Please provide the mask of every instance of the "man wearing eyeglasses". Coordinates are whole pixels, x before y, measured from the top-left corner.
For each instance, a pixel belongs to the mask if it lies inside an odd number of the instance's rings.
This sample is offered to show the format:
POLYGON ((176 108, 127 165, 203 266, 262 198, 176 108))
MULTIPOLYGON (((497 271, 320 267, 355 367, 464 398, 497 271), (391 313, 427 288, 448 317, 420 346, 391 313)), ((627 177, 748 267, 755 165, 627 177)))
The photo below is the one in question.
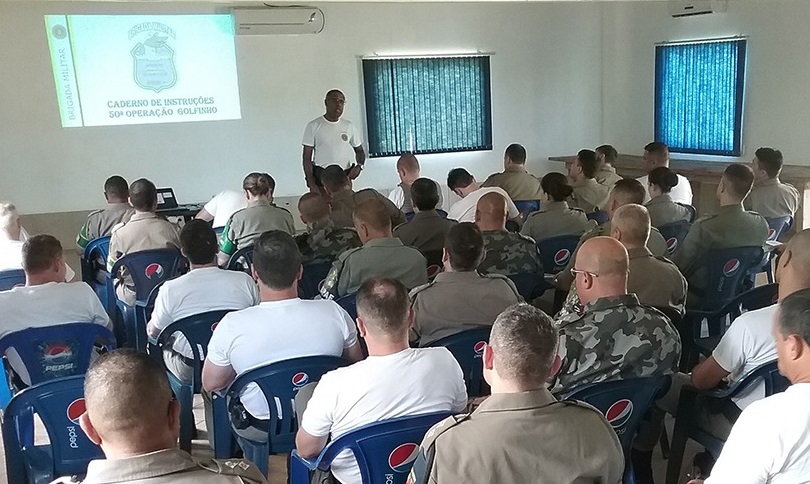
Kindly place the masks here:
POLYGON ((613 238, 599 236, 586 241, 577 253, 574 267, 571 271, 582 306, 580 311, 569 314, 557 320, 560 331, 560 340, 558 354, 560 369, 555 378, 554 391, 570 390, 584 384, 669 374, 677 369, 681 348, 679 333, 666 316, 655 309, 641 305, 634 294, 627 294, 627 281, 629 264, 627 251, 621 243, 613 238))

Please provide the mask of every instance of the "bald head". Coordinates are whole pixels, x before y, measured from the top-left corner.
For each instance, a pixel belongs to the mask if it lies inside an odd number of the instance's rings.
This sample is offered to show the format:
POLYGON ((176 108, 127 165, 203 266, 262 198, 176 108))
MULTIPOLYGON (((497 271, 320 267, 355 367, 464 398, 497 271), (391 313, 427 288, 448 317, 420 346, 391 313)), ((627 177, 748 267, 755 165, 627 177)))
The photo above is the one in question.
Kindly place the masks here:
POLYGON ((620 241, 627 249, 645 247, 651 230, 650 219, 648 211, 644 206, 632 203, 619 207, 615 212, 611 221, 611 236, 620 241))
POLYGON ((329 206, 325 199, 318 193, 314 193, 310 192, 305 194, 299 199, 298 208, 300 215, 303 221, 308 224, 325 220, 329 218, 330 212, 329 206))
POLYGON ((592 238, 584 242, 576 254, 575 270, 584 272, 575 273, 575 281, 578 294, 582 303, 586 304, 600 298, 617 296, 626 294, 627 281, 629 262, 627 251, 619 241, 611 237, 600 236, 592 238))
POLYGON ((399 157, 396 165, 398 173, 402 182, 411 185, 420 175, 420 165, 415 155, 411 153, 406 153, 399 157))
POLYGON ((368 199, 357 204, 353 212, 353 216, 355 227, 363 243, 370 239, 387 237, 391 236, 392 227, 391 216, 387 209, 386 205, 380 199, 368 199))
POLYGON ((489 192, 482 196, 478 201, 476 207, 476 223, 482 231, 504 229, 506 221, 508 217, 508 210, 506 200, 502 195, 496 192, 489 192))

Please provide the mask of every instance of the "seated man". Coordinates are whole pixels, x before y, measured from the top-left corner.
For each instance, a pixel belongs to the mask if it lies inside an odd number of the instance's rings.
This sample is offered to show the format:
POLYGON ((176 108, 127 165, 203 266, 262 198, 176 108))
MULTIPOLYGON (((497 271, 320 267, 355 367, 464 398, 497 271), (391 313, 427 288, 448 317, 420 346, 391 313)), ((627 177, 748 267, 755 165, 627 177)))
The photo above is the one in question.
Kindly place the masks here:
MULTIPOLYGON (((333 301, 321 300, 302 300, 298 298, 298 282, 302 274, 301 255, 291 235, 281 231, 270 231, 261 235, 254 244, 253 273, 258 282, 262 302, 257 306, 227 314, 216 327, 211 338, 202 373, 202 387, 208 393, 225 388, 240 374, 250 369, 287 359, 309 356, 340 356, 354 363, 363 357, 357 338, 355 324, 344 310, 333 301)), ((266 401, 258 386, 250 385, 241 394, 241 401, 251 418, 252 428, 242 429, 248 438, 267 431, 269 412, 266 401)), ((210 402, 206 399, 206 420, 210 420, 210 402)), ((206 427, 212 429, 212 423, 206 427)))
MULTIPOLYGON (((411 187, 415 180, 420 179, 420 166, 416 156, 411 153, 406 153, 399 157, 396 165, 398 174, 401 181, 388 195, 388 199, 405 214, 410 213, 415 211, 411 193, 411 187)), ((442 193, 441 188, 438 183, 432 182, 435 184, 439 199, 436 205, 437 209, 442 207, 442 193)))
MULTIPOLYGON (((68 323, 94 323, 110 328, 109 319, 97 296, 88 285, 81 283, 65 284, 65 268, 63 250, 59 240, 49 235, 37 235, 28 239, 22 246, 22 264, 26 274, 26 286, 0 292, 0 306, 2 313, 0 320, 0 336, 12 332, 34 327, 45 327, 68 323)), ((11 349, 6 354, 10 366, 18 374, 25 385, 31 385, 29 374, 15 350, 11 349)))
POLYGON ((610 236, 621 242, 627 250, 629 258, 629 272, 627 284, 627 292, 636 295, 641 304, 658 308, 666 308, 682 316, 685 312, 687 285, 686 279, 672 262, 661 256, 653 256, 646 245, 651 229, 649 214, 644 206, 636 204, 628 204, 617 209, 612 217, 610 236))
POLYGON ((584 384, 669 374, 676 370, 679 362, 681 347, 679 334, 668 318, 658 311, 641 305, 635 295, 627 293, 628 255, 626 249, 615 239, 608 237, 596 237, 585 242, 576 256, 574 272, 577 292, 583 306, 581 312, 570 313, 557 321, 560 332, 559 357, 562 365, 555 379, 554 391, 568 391, 584 384))
POLYGON ((245 196, 242 192, 234 190, 224 190, 216 195, 204 205, 204 206, 197 214, 195 218, 204 220, 211 223, 214 228, 224 227, 232 215, 236 212, 247 207, 247 200, 245 196))
POLYGON ((383 203, 390 219, 392 227, 400 224, 406 221, 404 213, 382 194, 371 188, 364 189, 357 192, 353 191, 351 180, 344 170, 338 165, 330 165, 323 170, 321 177, 324 189, 329 197, 332 210, 331 217, 336 227, 346 227, 350 228, 354 226, 353 213, 355 207, 363 201, 370 199, 377 199, 383 203))
POLYGON ((448 187, 462 199, 453 204, 449 209, 447 218, 461 222, 475 222, 475 218, 476 206, 479 199, 487 193, 494 192, 498 193, 506 199, 507 203, 509 219, 520 219, 520 213, 506 192, 501 187, 482 187, 466 169, 462 168, 455 168, 449 172, 447 180, 448 187))
POLYGON ((295 239, 303 258, 303 264, 330 263, 345 251, 362 246, 360 240, 355 230, 348 228, 336 227, 331 218, 331 208, 325 199, 318 193, 309 192, 305 194, 299 199, 298 206, 301 220, 307 225, 308 231, 302 234, 296 235, 295 239))
MULTIPOLYGON (((368 345, 369 359, 325 374, 317 385, 302 417, 296 440, 296 447, 302 458, 316 457, 329 441, 361 426, 393 418, 435 412, 460 412, 467 404, 466 388, 460 367, 447 348, 409 348, 408 332, 414 318, 406 288, 398 281, 386 278, 372 278, 364 283, 357 294, 358 326, 360 334, 368 345)), ((344 451, 332 461, 331 472, 343 484, 360 483, 360 473, 351 451, 344 451)))
POLYGON ((609 195, 610 195, 611 187, 598 183, 595 177, 598 168, 596 154, 594 151, 584 149, 579 151, 576 158, 569 166, 569 177, 572 182, 573 193, 568 203, 571 208, 578 208, 587 213, 590 213, 605 210, 609 195))
POLYGON ((594 177, 599 183, 612 189, 615 183, 624 178, 617 174, 613 164, 618 160, 618 152, 613 146, 607 144, 599 146, 595 150, 597 161, 597 171, 594 177))
POLYGON ((796 188, 789 184, 782 183, 779 179, 783 164, 783 157, 781 151, 770 148, 764 147, 758 149, 753 160, 753 169, 755 176, 755 183, 750 193, 744 202, 746 209, 751 210, 758 213, 767 219, 789 216, 794 216, 799 206, 799 194, 796 188))
MULTIPOLYGON (((178 227, 155 213, 157 206, 157 191, 155 186, 151 181, 141 178, 132 183, 129 190, 129 200, 135 211, 130 220, 114 228, 111 235, 107 265, 107 270, 111 271, 116 261, 125 255, 136 252, 147 250, 172 248, 179 249, 178 227)), ((115 283, 117 297, 129 305, 134 304, 135 300, 134 284, 130 275, 122 270, 120 274, 115 275, 117 278, 115 283)))
POLYGON ((204 484, 223 483, 242 484, 267 482, 258 469, 249 462, 239 459, 224 461, 205 460, 197 461, 190 454, 177 448, 180 408, 179 402, 174 399, 167 377, 162 367, 145 354, 122 349, 101 356, 92 364, 86 375, 84 386, 85 413, 79 417, 79 424, 89 439, 103 450, 106 458, 90 461, 84 482, 89 483, 151 483, 204 484))
POLYGON ((423 441, 408 482, 418 484, 447 484, 481 482, 502 483, 621 483, 624 466, 622 449, 616 434, 602 415, 591 406, 572 401, 560 404, 546 388, 545 383, 551 368, 557 341, 556 328, 547 314, 527 304, 519 304, 506 309, 495 321, 489 342, 484 348, 483 357, 484 377, 492 389, 492 395, 470 414, 459 417, 451 417, 433 427, 423 441))
MULTIPOLYGON (((743 411, 732 430, 706 484, 751 484, 807 482, 807 477, 810 473, 810 435, 806 430, 810 424, 810 406, 806 404, 810 398, 810 318, 810 289, 804 289, 789 296, 780 302, 774 324, 779 369, 792 385, 785 391, 753 403, 743 411)), ((703 481, 690 481, 696 484, 703 481)))
MULTIPOLYGON (((195 219, 186 223, 180 233, 181 251, 189 261, 191 271, 177 278, 166 281, 159 290, 147 329, 150 338, 156 339, 165 328, 174 322, 193 315, 216 310, 240 310, 260 303, 258 288, 254 280, 245 272, 220 269, 217 265, 216 256, 218 248, 216 235, 212 227, 205 221, 195 219)), ((168 370, 183 381, 191 381, 193 374, 193 354, 185 337, 181 334, 175 333, 172 344, 165 348, 163 356, 168 370)))
MULTIPOLYGON (((415 214, 411 221, 394 228, 393 235, 401 240, 403 244, 417 249, 429 259, 439 254, 444 246, 444 241, 448 232, 457 222, 441 217, 435 209, 440 200, 438 186, 434 181, 427 178, 419 178, 411 184, 410 189, 413 207, 415 214)), ((429 264, 439 263, 438 260, 428 260, 429 264)))
POLYGON ((373 277, 386 276, 400 281, 409 289, 428 283, 426 258, 417 250, 403 245, 400 240, 392 236, 389 211, 381 200, 370 199, 359 202, 354 211, 354 224, 363 246, 343 253, 333 264, 321 288, 321 295, 325 300, 355 293, 364 282, 373 277))
MULTIPOLYGON (((654 169, 658 167, 665 167, 669 168, 670 163, 668 146, 661 142, 652 142, 645 145, 643 156, 645 170, 649 173, 654 169)), ((685 176, 678 174, 679 182, 675 185, 670 193, 673 201, 679 203, 686 205, 692 205, 693 195, 691 184, 685 176)), ((647 203, 651 198, 648 191, 649 183, 649 175, 638 178, 645 190, 645 198, 643 203, 647 203)))
POLYGON ((508 214, 507 209, 506 199, 498 193, 487 193, 479 199, 476 208, 475 221, 483 235, 486 256, 477 268, 484 273, 495 273, 505 275, 511 275, 529 273, 543 275, 543 267, 534 240, 521 234, 507 231, 505 227, 508 214))
POLYGON ((519 144, 512 144, 507 147, 504 156, 504 171, 501 173, 492 174, 482 183, 481 187, 491 187, 496 186, 502 188, 511 200, 524 201, 539 200, 541 192, 540 181, 537 177, 527 172, 525 165, 527 156, 525 148, 519 144))
POLYGON ((672 260, 686 277, 689 285, 689 297, 688 301, 690 308, 699 302, 707 283, 708 275, 703 258, 709 250, 751 246, 758 247, 763 245, 768 236, 768 222, 759 214, 745 211, 742 203, 750 191, 755 177, 751 168, 742 164, 731 164, 725 170, 717 189, 720 206, 716 214, 698 218, 691 227, 686 237, 673 255, 672 260))
POLYGON ((108 205, 102 210, 93 211, 89 214, 76 239, 77 244, 82 251, 89 242, 97 238, 109 235, 115 226, 130 219, 134 212, 133 208, 128 204, 129 188, 125 179, 116 175, 107 179, 104 186, 104 195, 108 205))
POLYGON ((498 314, 507 307, 522 300, 513 282, 501 274, 480 275, 476 270, 484 256, 484 240, 481 232, 475 224, 464 222, 453 226, 448 233, 442 255, 444 271, 438 274, 432 283, 413 289, 410 294, 414 316, 414 322, 410 338, 412 343, 426 346, 442 338, 465 330, 483 326, 491 326, 498 314))

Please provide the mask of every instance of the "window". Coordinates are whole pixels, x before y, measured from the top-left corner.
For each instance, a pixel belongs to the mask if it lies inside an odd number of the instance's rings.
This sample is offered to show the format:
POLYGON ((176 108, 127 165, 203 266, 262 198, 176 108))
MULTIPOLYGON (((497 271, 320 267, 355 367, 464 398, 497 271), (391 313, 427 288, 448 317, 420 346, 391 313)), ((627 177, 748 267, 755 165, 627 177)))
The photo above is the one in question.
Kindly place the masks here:
POLYGON ((656 46, 655 105, 655 139, 665 143, 675 152, 731 156, 739 156, 741 152, 743 98, 746 49, 746 39, 711 41, 661 45, 656 46))
POLYGON ((370 157, 399 155, 404 152, 425 153, 438 153, 492 149, 492 135, 489 56, 466 56, 462 57, 363 59, 363 70, 370 157))

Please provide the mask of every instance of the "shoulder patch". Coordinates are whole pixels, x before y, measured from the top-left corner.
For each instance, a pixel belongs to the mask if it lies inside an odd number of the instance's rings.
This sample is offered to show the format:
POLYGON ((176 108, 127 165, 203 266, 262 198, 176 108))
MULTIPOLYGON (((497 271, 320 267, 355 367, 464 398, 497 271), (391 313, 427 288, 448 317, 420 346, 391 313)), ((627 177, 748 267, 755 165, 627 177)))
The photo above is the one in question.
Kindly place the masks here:
POLYGON ((197 462, 200 467, 216 474, 223 475, 238 476, 251 480, 247 482, 264 482, 262 475, 255 465, 247 461, 240 459, 217 460, 212 459, 197 462))

